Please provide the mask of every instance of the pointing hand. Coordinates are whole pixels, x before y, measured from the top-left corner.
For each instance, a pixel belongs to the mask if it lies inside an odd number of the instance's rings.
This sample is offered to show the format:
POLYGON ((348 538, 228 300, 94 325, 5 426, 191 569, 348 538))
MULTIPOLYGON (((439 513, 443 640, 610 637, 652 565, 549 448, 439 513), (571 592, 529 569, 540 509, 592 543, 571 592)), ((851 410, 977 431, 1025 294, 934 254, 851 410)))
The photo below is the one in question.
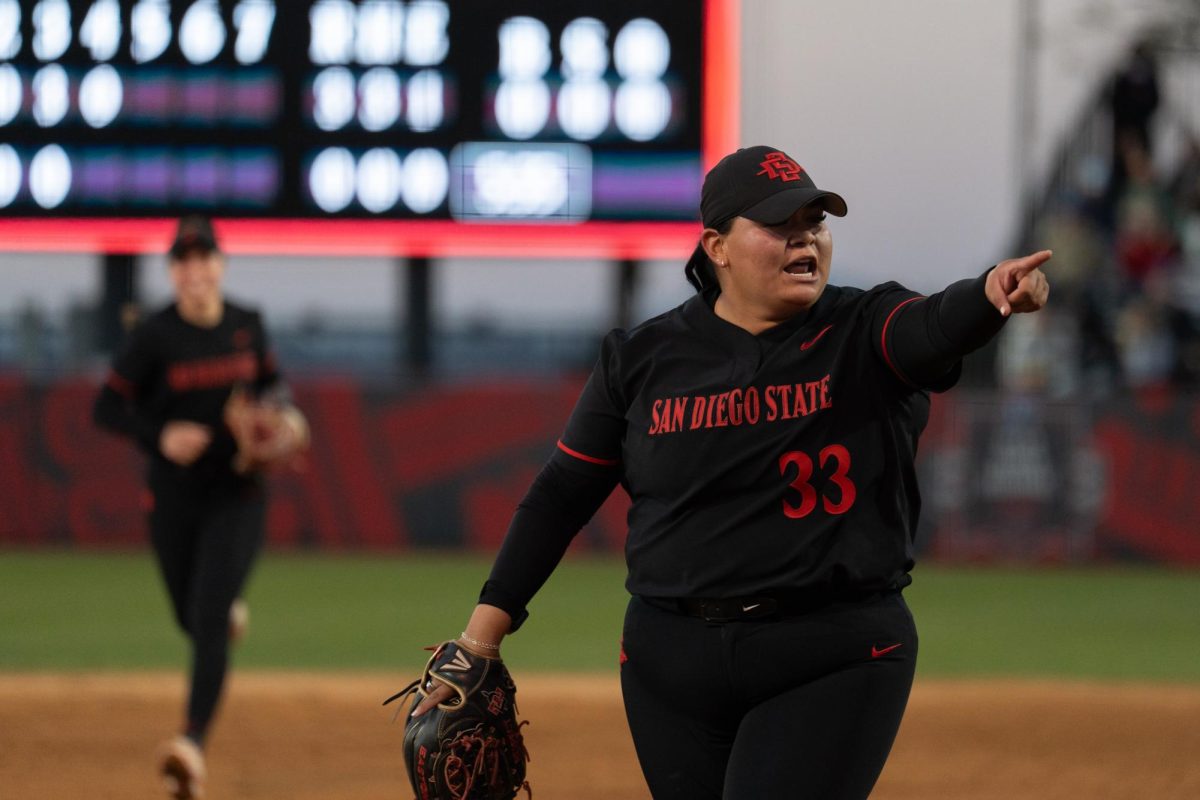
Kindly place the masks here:
POLYGON ((1049 284, 1040 267, 1051 258, 1052 252, 1047 249, 1022 257, 1002 261, 988 273, 985 292, 990 302, 1006 317, 1013 313, 1026 313, 1039 311, 1045 305, 1049 294, 1049 284))

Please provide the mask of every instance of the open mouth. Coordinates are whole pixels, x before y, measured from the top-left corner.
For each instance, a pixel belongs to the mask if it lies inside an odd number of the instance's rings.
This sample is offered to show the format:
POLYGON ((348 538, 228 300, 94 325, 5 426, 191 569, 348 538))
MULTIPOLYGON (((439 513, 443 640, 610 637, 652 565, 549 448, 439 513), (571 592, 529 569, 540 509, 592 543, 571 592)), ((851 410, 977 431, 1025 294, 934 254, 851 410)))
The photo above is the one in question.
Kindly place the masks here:
POLYGON ((795 276, 815 276, 816 263, 815 259, 806 257, 792 262, 785 266, 784 270, 787 274, 795 276))

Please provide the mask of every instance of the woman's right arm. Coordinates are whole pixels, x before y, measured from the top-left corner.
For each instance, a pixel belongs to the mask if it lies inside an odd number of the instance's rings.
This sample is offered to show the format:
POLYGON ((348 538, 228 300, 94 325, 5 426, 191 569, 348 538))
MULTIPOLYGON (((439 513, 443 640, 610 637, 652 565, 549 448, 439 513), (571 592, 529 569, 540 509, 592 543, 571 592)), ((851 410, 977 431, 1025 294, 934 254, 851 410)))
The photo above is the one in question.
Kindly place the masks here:
MULTIPOLYGON (((457 642, 460 646, 482 657, 498 658, 503 637, 519 628, 527 615, 525 606, 553 572, 574 537, 605 501, 617 483, 617 469, 596 473, 574 471, 563 465, 556 456, 546 464, 519 505, 476 606, 457 642)), ((450 696, 451 691, 443 686, 436 689, 417 706, 413 716, 418 716, 450 696)))
MULTIPOLYGON (((620 450, 626 422, 621 400, 613 390, 609 376, 617 372, 616 346, 622 334, 615 332, 605 339, 600 359, 574 409, 563 437, 519 504, 475 608, 457 644, 479 656, 497 658, 503 637, 519 628, 527 616, 526 605, 554 571, 576 534, 592 517, 614 489, 621 477, 620 450)), ((413 711, 416 717, 448 698, 449 689, 443 686, 434 689, 413 711)))
POLYGON ((115 433, 132 438, 147 452, 157 451, 163 425, 138 410, 136 396, 136 386, 131 380, 123 376, 114 365, 93 404, 93 419, 96 424, 115 433))
POLYGON ((197 423, 180 420, 164 422, 147 414, 139 402, 139 392, 155 368, 155 355, 143 330, 139 329, 132 334, 126 347, 116 358, 105 382, 97 394, 93 406, 93 420, 98 426, 132 439, 148 454, 160 453, 173 462, 183 465, 190 464, 203 453, 211 441, 212 433, 208 427, 197 423))

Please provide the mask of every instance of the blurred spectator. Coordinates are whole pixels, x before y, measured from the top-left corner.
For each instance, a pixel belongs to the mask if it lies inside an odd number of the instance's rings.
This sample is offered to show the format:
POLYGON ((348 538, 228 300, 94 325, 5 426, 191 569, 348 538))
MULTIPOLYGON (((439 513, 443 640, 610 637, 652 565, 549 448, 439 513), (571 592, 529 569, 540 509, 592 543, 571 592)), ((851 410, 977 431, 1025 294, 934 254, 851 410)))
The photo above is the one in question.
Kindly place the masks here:
POLYGON ((1076 329, 1076 325, 1069 312, 1047 315, 1039 314, 1037 319, 1014 318, 1007 323, 1004 337, 1000 340, 998 353, 1000 385, 1012 397, 1035 395, 1056 398, 1073 396, 1080 391, 1079 349, 1082 341, 1076 329))
MULTIPOLYGON (((1193 315, 1200 316, 1200 170, 1185 183, 1182 193, 1184 198, 1179 223, 1179 263, 1175 278, 1174 293, 1183 308, 1193 315)), ((1200 167, 1200 147, 1191 156, 1196 166, 1200 167)))
POLYGON ((1063 188, 1073 206, 1084 219, 1094 227, 1098 226, 1104 229, 1111 227, 1112 217, 1108 193, 1111 170, 1111 165, 1108 159, 1097 152, 1080 154, 1070 183, 1063 188))
POLYGON ((1122 192, 1127 174, 1125 158, 1130 148, 1136 148, 1149 155, 1153 153, 1151 125, 1160 101, 1158 67, 1151 42, 1146 39, 1135 46, 1125 62, 1118 70, 1109 88, 1107 97, 1112 115, 1112 166, 1109 197, 1115 198, 1122 192))
POLYGON ((1175 305, 1168 309, 1168 324, 1174 347, 1173 359, 1170 377, 1173 384, 1179 388, 1194 389, 1200 386, 1200 319, 1194 314, 1175 305))
POLYGON ((1169 293, 1172 303, 1171 327, 1177 349, 1173 378, 1178 385, 1193 388, 1200 386, 1200 169, 1200 148, 1195 148, 1192 154, 1191 173, 1183 185, 1183 205, 1179 227, 1179 258, 1173 275, 1169 293))
POLYGON ((1065 302, 1074 304, 1097 274, 1097 268, 1103 263, 1103 244, 1099 233, 1093 224, 1081 210, 1079 203, 1067 201, 1059 204, 1048 212, 1038 223, 1038 241, 1044 241, 1047 248, 1053 250, 1056 262, 1055 283, 1055 305, 1065 302))
POLYGON ((1158 179, 1148 153, 1137 145, 1131 143, 1124 148, 1126 172, 1125 185, 1117 200, 1115 223, 1115 243, 1121 272, 1131 290, 1139 292, 1150 275, 1163 270, 1172 264, 1178 254, 1178 244, 1172 222, 1172 204, 1170 196, 1158 179))
POLYGON ((1025 374, 1001 375, 1001 383, 1011 389, 1033 389, 1037 379, 1028 370, 1040 362, 1045 393, 1060 398, 1081 391, 1092 397, 1106 397, 1120 382, 1121 365, 1113 330, 1119 288, 1110 238, 1095 215, 1092 200, 1099 195, 1080 185, 1078 194, 1052 208, 1039 222, 1037 239, 1054 252, 1057 265, 1054 303, 1034 329, 1009 331, 1003 341, 1002 368, 1025 374))
POLYGON ((34 372, 46 365, 48 348, 47 343, 50 327, 43 310, 33 302, 27 301, 22 307, 17 318, 17 324, 20 362, 27 371, 34 372))
POLYGON ((1167 383, 1171 377, 1175 354, 1169 322, 1169 311, 1153 295, 1136 296, 1120 310, 1117 321, 1117 338, 1125 384, 1131 388, 1143 388, 1167 383))

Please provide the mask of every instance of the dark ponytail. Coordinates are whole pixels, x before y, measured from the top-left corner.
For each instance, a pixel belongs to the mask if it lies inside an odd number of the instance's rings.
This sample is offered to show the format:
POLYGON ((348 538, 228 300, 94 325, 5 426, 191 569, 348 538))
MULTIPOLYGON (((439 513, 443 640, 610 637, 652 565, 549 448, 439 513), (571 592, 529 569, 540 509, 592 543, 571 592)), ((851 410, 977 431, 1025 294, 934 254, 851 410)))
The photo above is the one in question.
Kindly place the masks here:
MULTIPOLYGON (((684 268, 684 276, 698 293, 718 285, 715 268, 703 247, 702 243, 698 243, 696 247, 684 268)), ((728 233, 732 227, 733 219, 731 218, 711 227, 718 233, 724 235, 728 233)))
POLYGON ((712 263, 702 245, 698 244, 684 268, 685 277, 695 290, 699 293, 710 287, 717 285, 715 271, 712 263))

